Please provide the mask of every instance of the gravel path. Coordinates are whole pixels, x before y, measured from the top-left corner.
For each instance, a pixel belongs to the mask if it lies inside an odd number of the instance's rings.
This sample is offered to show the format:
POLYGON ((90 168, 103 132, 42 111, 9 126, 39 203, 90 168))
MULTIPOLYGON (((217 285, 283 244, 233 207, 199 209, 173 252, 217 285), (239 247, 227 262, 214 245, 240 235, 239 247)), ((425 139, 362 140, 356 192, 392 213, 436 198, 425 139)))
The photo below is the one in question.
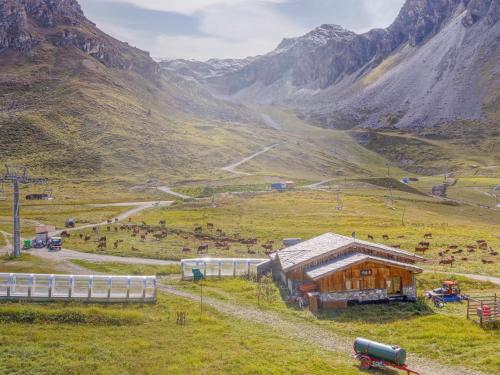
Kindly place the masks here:
MULTIPOLYGON (((500 285, 500 278, 491 276, 480 275, 472 274, 467 274, 457 273, 453 272, 453 275, 461 276, 475 280, 494 283, 495 284, 500 285)), ((448 274, 448 275, 452 272, 445 272, 430 270, 426 270, 424 272, 431 273, 448 274)))
POLYGON ((50 252, 45 248, 43 249, 34 249, 28 252, 30 254, 50 261, 73 260, 83 260, 93 262, 106 262, 128 264, 153 265, 163 266, 175 264, 180 264, 180 262, 176 261, 154 259, 133 257, 118 256, 99 254, 81 252, 67 249, 63 249, 60 251, 54 252, 50 252))
MULTIPOLYGON (((303 323, 290 321, 282 317, 275 313, 258 310, 251 307, 243 306, 221 301, 208 297, 203 297, 204 304, 222 313, 239 319, 269 326, 269 328, 279 332, 282 334, 309 344, 321 346, 325 350, 340 352, 347 354, 353 354, 352 346, 354 338, 347 338, 321 328, 311 323, 303 323)), ((407 362, 411 368, 417 370, 423 375, 486 375, 479 371, 457 367, 453 367, 440 364, 434 361, 421 358, 414 355, 408 355, 407 362)), ((160 285, 159 290, 166 293, 195 301, 199 301, 199 295, 179 290, 171 286, 160 285)))
POLYGON ((172 190, 169 187, 165 186, 160 186, 156 188, 161 191, 170 195, 175 196, 184 200, 193 200, 196 199, 190 196, 179 193, 172 190))
POLYGON ((238 171, 237 172, 236 168, 249 161, 260 155, 265 153, 275 148, 281 144, 273 144, 273 145, 266 147, 262 150, 247 157, 239 161, 229 165, 221 168, 224 171, 235 174, 242 175, 248 175, 246 176, 253 175, 250 173, 238 171))

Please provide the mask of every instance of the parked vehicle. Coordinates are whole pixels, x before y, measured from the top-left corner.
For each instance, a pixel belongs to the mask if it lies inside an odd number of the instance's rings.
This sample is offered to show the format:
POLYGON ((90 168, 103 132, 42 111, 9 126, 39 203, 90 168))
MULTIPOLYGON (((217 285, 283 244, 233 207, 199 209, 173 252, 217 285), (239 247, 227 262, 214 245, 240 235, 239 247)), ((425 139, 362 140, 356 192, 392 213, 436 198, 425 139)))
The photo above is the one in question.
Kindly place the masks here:
POLYGON ((75 224, 75 219, 71 218, 68 218, 65 222, 65 227, 68 228, 75 228, 76 222, 75 224))
POLYGON ((41 238, 37 238, 32 241, 32 247, 36 249, 38 249, 43 248, 47 246, 47 242, 41 238))
POLYGON ((462 294, 458 282, 456 281, 448 280, 443 282, 441 287, 430 291, 426 292, 427 298, 432 299, 434 303, 437 307, 443 307, 446 303, 455 302, 459 302, 468 298, 466 295, 462 294))
POLYGON ((32 248, 32 241, 30 240, 24 240, 23 243, 23 250, 28 250, 32 248))
POLYGON ((415 374, 419 375, 419 373, 411 369, 405 364, 406 358, 406 351, 398 346, 393 346, 380 343, 362 338, 357 338, 354 343, 355 358, 359 360, 362 368, 366 370, 373 368, 385 369, 385 368, 390 367, 405 371, 409 374, 415 374))
POLYGON ((47 247, 49 251, 60 251, 62 247, 62 238, 60 237, 51 237, 49 241, 47 247))

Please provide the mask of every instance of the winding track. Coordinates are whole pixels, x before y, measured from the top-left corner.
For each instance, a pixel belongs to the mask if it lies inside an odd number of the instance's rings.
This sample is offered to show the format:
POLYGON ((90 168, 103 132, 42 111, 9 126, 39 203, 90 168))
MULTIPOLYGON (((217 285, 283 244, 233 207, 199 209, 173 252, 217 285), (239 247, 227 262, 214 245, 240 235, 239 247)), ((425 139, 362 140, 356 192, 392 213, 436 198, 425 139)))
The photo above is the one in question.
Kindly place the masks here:
POLYGON ((253 175, 250 173, 238 171, 237 172, 236 168, 260 155, 261 155, 279 146, 281 144, 277 143, 266 147, 262 150, 251 155, 239 161, 229 165, 221 168, 224 171, 235 174, 240 175, 244 175, 248 176, 253 175))

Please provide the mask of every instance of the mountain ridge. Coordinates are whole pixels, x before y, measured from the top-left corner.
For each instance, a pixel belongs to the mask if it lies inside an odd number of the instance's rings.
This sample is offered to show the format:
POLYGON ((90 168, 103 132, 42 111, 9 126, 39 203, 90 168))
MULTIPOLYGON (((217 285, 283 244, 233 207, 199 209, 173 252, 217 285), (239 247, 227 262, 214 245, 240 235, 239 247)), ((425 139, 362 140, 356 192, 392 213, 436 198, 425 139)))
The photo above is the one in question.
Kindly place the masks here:
MULTIPOLYGON (((499 56, 498 50, 500 6, 498 0, 407 0, 393 23, 387 29, 374 29, 360 35, 348 32, 344 35, 331 37, 319 44, 310 44, 308 38, 313 31, 298 38, 286 39, 272 52, 252 59, 238 68, 225 72, 213 72, 209 77, 197 70, 195 61, 190 63, 190 76, 196 79, 215 94, 240 103, 258 105, 279 105, 293 108, 304 118, 324 126, 343 128, 359 125, 366 127, 396 126, 403 128, 418 128, 422 126, 434 126, 445 121, 453 121, 458 119, 477 120, 484 118, 483 107, 496 100, 499 91, 486 94, 474 85, 470 84, 484 67, 493 63, 499 56), (394 81, 404 82, 410 73, 404 71, 405 59, 417 54, 426 55, 431 66, 419 72, 411 61, 407 65, 412 67, 412 74, 436 78, 403 96, 417 98, 414 102, 408 98, 401 102, 400 91, 394 81), (443 86, 443 81, 450 91, 457 91, 462 97, 469 91, 470 104, 465 111, 462 98, 448 100, 453 103, 446 116, 422 114, 418 108, 441 100, 432 94, 433 86, 443 86), (400 78, 395 78, 389 85, 398 95, 384 95, 385 104, 373 99, 374 91, 366 89, 381 82, 398 69, 402 71, 400 78), (425 52, 436 47, 440 58, 432 58, 431 52, 425 52), (459 71, 464 65, 467 76, 462 79, 459 71), (474 100, 478 96, 485 96, 481 103, 474 100), (445 34, 449 36, 450 40, 442 40, 445 34), (454 83, 457 79, 461 81, 460 85, 454 83), (469 54, 471 50, 480 55, 469 54), (391 117, 388 124, 385 119, 391 117), (442 39, 439 43, 432 41, 442 39)), ((490 68, 484 75, 495 78, 498 68, 490 68)))

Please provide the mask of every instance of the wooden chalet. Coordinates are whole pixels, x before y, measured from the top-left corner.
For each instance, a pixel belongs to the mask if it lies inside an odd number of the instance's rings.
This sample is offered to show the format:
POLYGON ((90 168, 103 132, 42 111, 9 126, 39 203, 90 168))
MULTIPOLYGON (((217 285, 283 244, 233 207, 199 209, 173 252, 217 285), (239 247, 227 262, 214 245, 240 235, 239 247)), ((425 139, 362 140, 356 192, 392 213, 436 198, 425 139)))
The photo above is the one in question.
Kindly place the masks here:
POLYGON ((273 254, 274 271, 287 286, 291 293, 304 293, 307 297, 312 310, 317 308, 344 307, 351 303, 359 303, 375 301, 387 301, 395 299, 408 300, 416 300, 416 289, 415 274, 422 272, 415 264, 424 258, 399 249, 380 244, 373 243, 331 233, 327 233, 322 235, 280 250, 273 254))

